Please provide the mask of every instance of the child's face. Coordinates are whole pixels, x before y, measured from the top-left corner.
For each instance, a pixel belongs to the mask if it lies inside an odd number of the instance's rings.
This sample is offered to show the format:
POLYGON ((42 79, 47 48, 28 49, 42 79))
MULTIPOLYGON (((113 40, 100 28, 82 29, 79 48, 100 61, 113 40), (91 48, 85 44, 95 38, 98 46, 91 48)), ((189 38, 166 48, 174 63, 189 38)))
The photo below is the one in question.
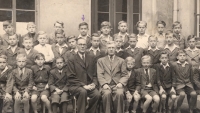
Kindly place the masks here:
POLYGON ((56 34, 56 39, 59 45, 62 45, 64 43, 65 39, 65 37, 61 34, 56 34))
POLYGON ((95 48, 99 47, 100 39, 99 37, 92 37, 91 43, 94 48, 95 48))
POLYGON ((158 24, 157 27, 158 33, 160 33, 160 34, 164 32, 164 28, 165 28, 163 24, 158 24))
POLYGON ((152 62, 148 59, 144 59, 143 58, 142 63, 143 68, 148 69, 150 67, 151 63, 152 62))
POLYGON ((39 44, 44 45, 46 44, 47 40, 47 39, 46 35, 39 35, 38 38, 39 44))
POLYGON ((12 35, 14 36, 9 36, 9 42, 10 46, 14 46, 17 45, 18 41, 17 37, 15 36, 17 35, 12 35))
POLYGON ((132 69, 135 65, 135 61, 127 61, 127 67, 128 69, 132 69))
POLYGON ((56 22, 54 26, 55 32, 62 31, 63 30, 63 26, 61 24, 57 23, 56 22))
POLYGON ((69 43, 69 47, 73 49, 77 48, 76 47, 76 40, 75 39, 71 39, 67 42, 69 43))
POLYGON ((135 48, 136 45, 138 41, 137 42, 137 38, 130 38, 129 41, 129 45, 133 48, 135 48))
POLYGON ((145 34, 146 26, 147 25, 141 23, 139 24, 138 25, 137 29, 139 32, 139 34, 145 34))
POLYGON ((116 48, 121 48, 122 44, 122 40, 121 39, 117 39, 115 40, 116 48))
POLYGON ((153 48, 155 48, 157 45, 157 41, 156 37, 150 37, 148 43, 149 41, 149 46, 153 48))
POLYGON ((56 62, 56 66, 59 70, 63 70, 62 69, 64 65, 64 63, 62 59, 57 59, 56 62))
POLYGON ((184 53, 179 53, 179 56, 178 54, 177 58, 181 63, 184 63, 186 60, 186 54, 184 53))
POLYGON ((189 40, 188 43, 190 47, 190 48, 194 48, 196 45, 196 43, 195 38, 193 38, 189 40))
POLYGON ((84 26, 80 26, 79 30, 81 35, 84 36, 86 36, 88 32, 88 26, 86 25, 82 25, 84 26))
POLYGON ((167 64, 169 59, 168 58, 167 54, 161 54, 160 59, 159 59, 163 65, 166 65, 167 64))
POLYGON ((23 44, 26 49, 29 50, 32 48, 33 44, 33 43, 32 39, 28 39, 30 40, 24 40, 23 44))
POLYGON ((7 63, 6 59, 2 58, 0 58, 0 68, 1 70, 5 69, 6 65, 7 67, 7 63))
POLYGON ((109 44, 108 46, 107 44, 107 49, 108 55, 112 55, 111 56, 115 54, 116 49, 115 44, 109 44))
POLYGON ((109 35, 111 30, 112 29, 108 26, 105 26, 101 28, 102 34, 107 35, 109 35))
POLYGON ((22 58, 18 58, 17 61, 17 66, 20 68, 24 68, 26 64, 26 58, 20 57, 22 58))
POLYGON ((182 28, 181 28, 180 24, 175 26, 174 27, 173 29, 174 33, 179 34, 180 33, 182 28))
POLYGON ((120 32, 124 33, 127 32, 128 28, 126 23, 121 23, 118 28, 120 32))
POLYGON ((43 57, 42 57, 35 59, 36 64, 40 67, 42 67, 43 66, 45 61, 43 57))
POLYGON ((33 34, 34 33, 36 32, 36 28, 35 25, 29 25, 27 29, 29 33, 33 34))
POLYGON ((166 35, 166 40, 168 45, 169 45, 173 44, 174 40, 173 34, 168 34, 170 35, 166 35))
POLYGON ((6 33, 11 35, 12 34, 14 33, 14 29, 12 25, 9 25, 5 28, 7 29, 4 29, 6 33))

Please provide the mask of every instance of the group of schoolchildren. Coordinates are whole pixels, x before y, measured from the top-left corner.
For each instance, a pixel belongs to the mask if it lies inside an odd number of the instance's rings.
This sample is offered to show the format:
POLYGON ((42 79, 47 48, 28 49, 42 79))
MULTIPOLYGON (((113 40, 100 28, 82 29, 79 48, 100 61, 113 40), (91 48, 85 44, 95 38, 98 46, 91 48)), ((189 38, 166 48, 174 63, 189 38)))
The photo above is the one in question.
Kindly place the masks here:
MULTIPOLYGON (((190 113, 192 113, 196 108, 197 96, 200 92, 200 71, 199 67, 200 59, 200 51, 196 46, 197 37, 192 35, 188 36, 188 38, 183 37, 181 33, 182 26, 180 22, 174 22, 172 26, 172 31, 164 32, 166 24, 163 20, 156 23, 158 32, 154 35, 149 35, 145 33, 147 27, 147 23, 143 21, 139 21, 136 25, 138 31, 138 35, 133 33, 129 34, 127 32, 128 26, 125 21, 120 21, 118 26, 119 32, 112 37, 110 33, 112 28, 110 23, 106 21, 102 22, 100 32, 92 34, 92 36, 88 35, 88 24, 85 22, 80 23, 79 26, 80 36, 69 36, 66 38, 64 31, 64 22, 56 21, 54 25, 55 30, 56 31, 49 35, 43 31, 36 32, 36 26, 33 22, 29 22, 27 25, 28 34, 22 36, 15 33, 12 22, 6 21, 3 24, 3 28, 6 33, 1 36, 0 47, 0 92, 4 101, 1 105, 2 112, 5 113, 13 100, 14 100, 14 113, 20 113, 20 103, 24 103, 24 112, 29 113, 30 106, 29 102, 31 99, 31 105, 34 113, 37 113, 37 103, 38 97, 44 103, 49 113, 57 113, 57 107, 61 105, 60 110, 63 113, 67 113, 67 104, 69 99, 67 70, 66 69, 68 59, 72 58, 79 51, 76 45, 78 39, 85 39, 87 43, 87 54, 91 55, 97 60, 102 57, 106 56, 106 44, 110 41, 114 41, 116 46, 115 55, 122 58, 126 62, 126 66, 129 78, 126 85, 125 98, 128 102, 128 106, 133 106, 131 113, 136 113, 140 99, 142 102, 142 112, 146 113, 148 108, 152 103, 152 112, 169 113, 174 109, 178 113, 180 113, 180 109, 186 95, 187 96, 190 113), (132 101, 133 105, 129 105, 132 101)), ((129 108, 126 108, 124 112, 128 112, 129 108)))

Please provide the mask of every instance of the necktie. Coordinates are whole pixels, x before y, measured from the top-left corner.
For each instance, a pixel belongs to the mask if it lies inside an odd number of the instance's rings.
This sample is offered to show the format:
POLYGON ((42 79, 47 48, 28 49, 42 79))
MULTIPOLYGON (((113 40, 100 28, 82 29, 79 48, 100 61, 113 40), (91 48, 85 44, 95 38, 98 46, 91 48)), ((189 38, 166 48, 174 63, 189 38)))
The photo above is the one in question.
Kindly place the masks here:
POLYGON ((62 73, 62 71, 59 71, 60 76, 62 73))
POLYGON ((82 59, 85 64, 85 57, 86 56, 82 55, 82 59))
POLYGON ((23 72, 21 68, 20 67, 20 73, 19 71, 20 77, 22 80, 23 72))
POLYGON ((149 78, 148 69, 145 69, 146 74, 147 78, 147 84, 151 83, 150 82, 149 78))

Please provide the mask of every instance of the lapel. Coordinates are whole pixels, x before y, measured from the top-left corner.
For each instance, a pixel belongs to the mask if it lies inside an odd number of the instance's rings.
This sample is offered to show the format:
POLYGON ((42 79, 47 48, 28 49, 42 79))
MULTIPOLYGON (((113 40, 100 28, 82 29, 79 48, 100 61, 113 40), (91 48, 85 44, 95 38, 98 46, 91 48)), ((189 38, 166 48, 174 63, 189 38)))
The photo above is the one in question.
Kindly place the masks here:
POLYGON ((62 56, 65 52, 66 54, 67 48, 67 47, 64 47, 61 54, 62 56))
MULTIPOLYGON (((28 74, 27 69, 26 67, 22 76, 22 80, 21 78, 22 82, 26 77, 27 79, 28 74)), ((18 73, 18 75, 19 75, 19 74, 18 73)))
MULTIPOLYGON (((86 65, 85 64, 78 54, 78 53, 75 55, 77 63, 81 65, 83 68, 86 68, 86 65)), ((86 61, 86 56, 85 59, 86 61)))
MULTIPOLYGON (((149 74, 150 78, 148 79, 150 79, 150 83, 154 82, 153 81, 153 78, 152 80, 153 75, 152 68, 148 69, 150 70, 149 74)), ((152 85, 153 85, 153 84, 152 83, 152 85)))
POLYGON ((186 63, 185 68, 186 69, 182 70, 181 69, 182 66, 179 64, 177 64, 178 66, 179 73, 184 76, 185 76, 185 74, 188 70, 189 69, 189 65, 187 64, 186 63))
POLYGON ((64 68, 62 71, 61 76, 57 68, 56 69, 55 74, 56 76, 59 80, 63 78, 63 76, 65 76, 64 68))
POLYGON ((122 51, 117 52, 119 53, 115 52, 116 56, 121 57, 123 56, 123 51, 122 51))
MULTIPOLYGON (((18 47, 17 47, 14 52, 13 55, 17 54, 17 52, 18 52, 20 48, 18 47)), ((11 50, 10 48, 11 52, 13 51, 11 50)))
POLYGON ((34 48, 31 49, 29 54, 26 53, 25 48, 24 50, 27 56, 32 56, 30 55, 34 54, 33 49, 34 48))
MULTIPOLYGON (((138 54, 140 49, 139 48, 135 48, 134 52, 132 52, 134 57, 136 55, 138 54)), ((131 52, 131 49, 130 50, 131 52)))
POLYGON ((8 34, 5 34, 4 36, 4 40, 9 44, 8 34))
POLYGON ((90 60, 93 60, 87 55, 89 54, 85 53, 85 63, 86 69, 88 67, 90 60))
POLYGON ((59 48, 56 44, 55 46, 55 50, 56 50, 59 55, 60 53, 59 48))
POLYGON ((110 60, 109 60, 108 56, 106 56, 104 62, 104 63, 107 68, 110 75, 111 73, 111 69, 112 69, 110 64, 110 60))
POLYGON ((114 62, 113 60, 112 64, 111 68, 112 67, 111 71, 112 73, 119 62, 118 57, 116 55, 114 58, 114 62))
POLYGON ((16 78, 18 78, 20 81, 21 79, 19 73, 18 68, 16 68, 16 76, 15 74, 16 78))
POLYGON ((145 73, 143 68, 140 69, 142 70, 140 70, 142 75, 144 75, 142 77, 146 80, 147 80, 147 76, 146 73, 145 73))

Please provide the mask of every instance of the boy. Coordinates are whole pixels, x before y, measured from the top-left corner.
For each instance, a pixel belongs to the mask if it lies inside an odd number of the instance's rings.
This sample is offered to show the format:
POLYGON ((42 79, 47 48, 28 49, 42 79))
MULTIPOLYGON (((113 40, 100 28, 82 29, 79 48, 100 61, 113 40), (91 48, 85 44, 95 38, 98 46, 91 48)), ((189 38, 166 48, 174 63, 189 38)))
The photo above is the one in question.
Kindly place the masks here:
POLYGON ((185 49, 187 58, 187 61, 192 65, 193 69, 196 68, 200 67, 199 66, 200 60, 200 51, 196 46, 197 39, 196 36, 192 35, 189 35, 187 39, 187 40, 189 47, 185 49))
POLYGON ((23 52, 23 49, 19 47, 18 48, 18 44, 19 38, 17 34, 13 34, 15 35, 11 35, 8 37, 9 47, 8 45, 7 49, 5 49, 3 53, 7 56, 8 60, 7 61, 8 65, 10 65, 14 68, 16 68, 16 60, 17 54, 19 54, 23 52))
POLYGON ((158 39, 158 44, 157 42, 158 46, 157 44, 158 48, 162 48, 162 50, 165 46, 166 45, 165 36, 164 30, 166 26, 166 23, 163 21, 157 21, 156 25, 157 27, 157 34, 156 32, 155 37, 159 38, 158 39))
POLYGON ((186 45, 187 43, 185 37, 181 35, 181 31, 182 27, 181 23, 178 21, 177 21, 173 23, 172 27, 175 38, 174 39, 176 45, 180 47, 180 49, 184 49, 188 46, 186 45))
POLYGON ((30 37, 26 36, 23 38, 23 43, 22 43, 24 47, 22 50, 23 50, 23 53, 27 55, 26 67, 29 68, 31 68, 31 66, 35 65, 35 60, 34 62, 35 56, 38 52, 34 49, 33 48, 33 38, 28 38, 30 37))
POLYGON ((116 45, 116 48, 115 55, 122 58, 123 59, 127 59, 125 58, 129 56, 129 54, 128 53, 124 51, 121 47, 122 47, 123 40, 122 39, 119 35, 115 34, 114 36, 114 40, 116 45))
POLYGON ((51 113, 52 112, 51 109, 50 101, 48 100, 49 94, 49 89, 48 91, 49 87, 48 83, 50 67, 48 65, 44 65, 45 59, 44 55, 42 53, 38 53, 35 55, 35 59, 36 65, 34 65, 30 68, 33 70, 33 82, 34 82, 32 94, 31 99, 32 106, 34 113, 37 113, 37 101, 38 97, 40 98, 47 108, 48 109, 48 113, 51 113))
POLYGON ((113 39, 110 35, 111 31, 111 26, 110 22, 106 21, 103 21, 101 24, 101 30, 102 34, 100 36, 100 49, 104 51, 106 50, 106 45, 108 41, 113 41, 113 39))
POLYGON ((151 57, 148 55, 144 55, 141 59, 142 64, 142 68, 137 69, 136 72, 137 76, 139 76, 140 77, 141 91, 142 98, 146 99, 145 100, 144 104, 142 110, 143 108, 143 113, 147 113, 146 112, 149 106, 153 99, 154 102, 153 104, 153 108, 152 112, 155 113, 156 113, 157 110, 159 105, 160 99, 158 93, 157 95, 158 91, 158 87, 157 80, 156 70, 155 70, 152 68, 150 68, 151 64, 151 57))
POLYGON ((79 28, 80 36, 79 34, 78 39, 81 38, 85 39, 87 43, 87 48, 90 48, 91 46, 91 40, 90 42, 91 38, 89 34, 88 36, 88 32, 89 28, 87 23, 85 22, 83 22, 79 24, 79 28))
POLYGON ((129 45, 126 49, 125 51, 131 56, 135 59, 135 67, 136 69, 141 67, 141 58, 144 54, 144 50, 143 49, 136 46, 136 45, 138 41, 137 35, 133 34, 132 33, 129 37, 129 45))
MULTIPOLYGON (((24 37, 28 37, 33 39, 33 46, 38 45, 36 44, 40 44, 39 43, 37 39, 36 26, 34 22, 29 22, 28 21, 27 26, 28 33, 23 36, 22 37, 21 41, 19 41, 19 45, 20 44, 24 45, 21 43, 23 43, 23 39, 24 37)), ((20 47, 22 47, 21 45, 20 47)))
POLYGON ((50 89, 51 94, 52 106, 53 113, 57 113, 57 108, 60 104, 60 111, 63 113, 67 113, 67 102, 69 101, 68 98, 69 94, 68 96, 68 87, 67 74, 66 76, 67 71, 66 68, 62 68, 64 67, 64 58, 60 57, 59 57, 55 59, 56 63, 56 68, 52 69, 50 72, 50 77, 48 82, 50 89))
POLYGON ((137 46, 144 49, 148 48, 148 39, 149 35, 145 33, 147 27, 147 23, 144 21, 141 21, 137 22, 136 26, 139 33, 137 36, 138 37, 138 41, 137 46))
POLYGON ((51 44, 50 45, 58 43, 56 41, 56 33, 59 32, 63 31, 64 33, 64 23, 61 21, 56 21, 54 24, 54 29, 55 31, 49 35, 49 39, 47 39, 47 44, 51 44))
POLYGON ((174 82, 173 80, 173 84, 176 84, 176 91, 179 96, 178 95, 177 106, 177 113, 180 113, 180 108, 186 95, 190 97, 188 100, 189 107, 190 113, 192 113, 196 106, 197 96, 196 92, 193 87, 193 80, 194 82, 192 66, 186 61, 186 54, 184 50, 180 50, 178 51, 178 55, 177 57, 178 61, 173 63, 174 73, 175 71, 175 76, 173 76, 174 82))
MULTIPOLYGON (((63 57, 65 60, 66 62, 67 60, 66 54, 68 50, 68 46, 65 42, 65 35, 63 31, 59 31, 61 32, 57 32, 56 35, 56 41, 57 43, 52 46, 52 50, 54 54, 55 58, 55 59, 59 57, 63 57)), ((55 66, 55 61, 54 59, 53 66, 54 68, 55 66)))
POLYGON ((1 54, 0 57, 0 95, 1 97, 0 102, 1 100, 0 105, 0 112, 5 113, 7 113, 8 107, 10 107, 12 100, 12 88, 9 88, 7 84, 9 80, 11 71, 12 71, 12 67, 7 64, 7 57, 5 55, 1 54))
POLYGON ((76 42, 77 44, 77 40, 75 36, 69 36, 67 39, 69 47, 69 49, 66 53, 66 56, 69 60, 69 58, 75 56, 73 55, 77 54, 78 50, 76 46, 77 46, 76 42))
POLYGON ((168 113, 171 113, 172 108, 174 104, 176 97, 176 93, 174 87, 176 86, 173 83, 173 76, 175 76, 174 70, 173 66, 169 63, 169 56, 167 52, 163 51, 160 54, 160 58, 158 59, 162 62, 160 63, 159 63, 154 66, 156 70, 158 82, 158 85, 160 89, 159 93, 161 98, 161 100, 160 111, 158 112, 166 113, 166 110, 168 109, 168 113), (168 98, 168 108, 166 109, 166 103, 168 98))
MULTIPOLYGON (((134 68, 135 63, 135 59, 132 57, 128 57, 125 59, 127 70, 128 70, 128 74, 129 78, 127 84, 127 86, 126 97, 129 103, 133 100, 131 99, 134 98, 133 108, 132 113, 136 113, 137 107, 138 109, 138 105, 140 98, 141 98, 139 93, 140 91, 140 82, 139 78, 136 74, 134 68)), ((127 107, 129 107, 128 105, 127 107)), ((128 112, 128 109, 127 110, 128 112)))
POLYGON ((144 51, 144 54, 147 55, 151 56, 152 63, 153 65, 159 63, 159 55, 161 51, 157 46, 158 39, 156 39, 158 38, 152 35, 151 36, 150 35, 148 39, 149 47, 149 48, 144 51))
POLYGON ((43 53, 45 57, 45 64, 49 65, 51 67, 54 57, 53 51, 52 50, 52 46, 48 44, 46 44, 47 40, 47 36, 46 32, 42 31, 39 31, 38 33, 38 37, 37 38, 39 42, 40 43, 33 48, 40 53, 43 53))
POLYGON ((127 33, 128 27, 127 22, 123 21, 120 21, 118 24, 119 33, 116 35, 119 35, 122 39, 122 48, 124 49, 128 47, 129 46, 128 42, 129 38, 129 34, 127 33))
POLYGON ((169 55, 169 60, 171 63, 177 61, 177 52, 179 51, 179 47, 175 44, 174 43, 174 36, 172 31, 168 31, 165 36, 166 37, 166 41, 167 43, 165 47, 164 46, 164 51, 166 51, 169 55))
POLYGON ((29 103, 30 95, 30 90, 32 89, 33 81, 32 70, 25 67, 27 58, 25 54, 18 54, 16 58, 17 62, 17 68, 13 70, 12 70, 10 79, 11 78, 8 82, 8 87, 9 85, 12 89, 13 88, 15 102, 14 105, 14 112, 16 113, 20 113, 20 103, 23 103, 24 105, 24 113, 29 113, 29 107, 30 109, 29 103))

